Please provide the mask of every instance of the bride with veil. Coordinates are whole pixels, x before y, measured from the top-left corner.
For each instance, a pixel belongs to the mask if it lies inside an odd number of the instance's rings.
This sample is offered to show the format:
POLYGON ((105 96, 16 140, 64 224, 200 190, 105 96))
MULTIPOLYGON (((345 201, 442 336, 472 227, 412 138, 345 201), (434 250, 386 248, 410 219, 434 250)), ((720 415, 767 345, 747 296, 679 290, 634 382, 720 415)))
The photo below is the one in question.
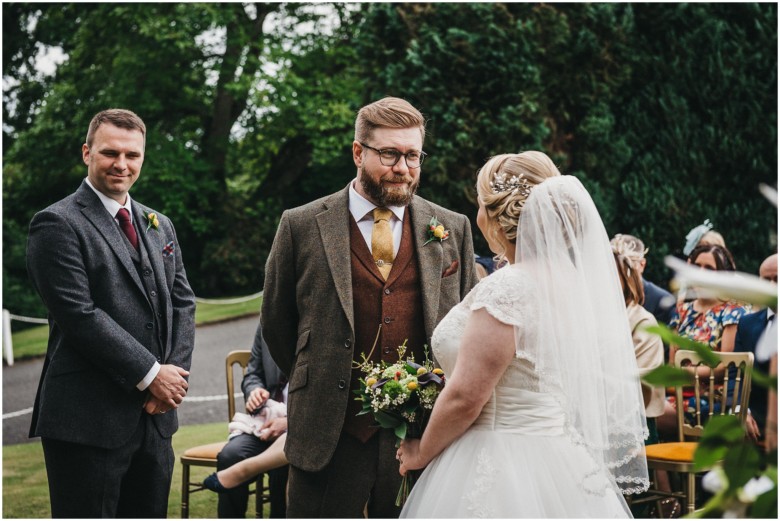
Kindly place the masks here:
POLYGON ((494 156, 479 171, 477 185, 479 204, 478 225, 494 252, 507 258, 510 264, 484 279, 441 322, 432 336, 433 353, 449 377, 421 440, 404 440, 397 452, 401 474, 426 467, 402 510, 402 517, 425 518, 482 517, 514 518, 631 517, 623 495, 646 490, 649 481, 642 443, 647 433, 638 371, 619 281, 605 228, 591 198, 577 178, 561 175, 550 159, 540 151, 494 156))

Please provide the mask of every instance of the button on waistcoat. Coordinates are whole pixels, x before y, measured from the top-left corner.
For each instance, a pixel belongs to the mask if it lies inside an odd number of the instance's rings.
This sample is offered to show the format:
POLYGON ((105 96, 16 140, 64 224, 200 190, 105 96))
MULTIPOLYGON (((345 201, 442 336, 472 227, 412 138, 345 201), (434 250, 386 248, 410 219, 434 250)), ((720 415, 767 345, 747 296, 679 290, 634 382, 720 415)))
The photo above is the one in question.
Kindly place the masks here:
MULTIPOLYGON (((406 340, 407 349, 405 359, 413 355, 418 362, 424 359, 423 347, 427 340, 424 324, 420 278, 408 210, 404 219, 401 244, 386 282, 383 278, 354 219, 350 217, 351 266, 354 304, 355 339, 353 360, 362 361, 361 353, 369 356, 381 323, 381 332, 371 357, 372 362, 384 361, 391 363, 398 361, 397 347, 406 340)), ((361 370, 352 370, 350 386, 350 396, 344 426, 345 432, 365 442, 378 431, 370 415, 356 416, 362 407, 351 392, 359 388, 359 379, 362 375, 361 370)))
POLYGON ((163 326, 163 310, 160 299, 161 292, 159 288, 161 285, 158 281, 158 276, 153 269, 145 242, 141 237, 141 232, 136 229, 139 238, 138 242, 139 250, 135 250, 128 239, 122 234, 126 248, 130 254, 139 277, 143 285, 146 296, 152 307, 152 311, 147 321, 144 325, 144 338, 139 340, 162 364, 165 341, 165 330, 163 326))

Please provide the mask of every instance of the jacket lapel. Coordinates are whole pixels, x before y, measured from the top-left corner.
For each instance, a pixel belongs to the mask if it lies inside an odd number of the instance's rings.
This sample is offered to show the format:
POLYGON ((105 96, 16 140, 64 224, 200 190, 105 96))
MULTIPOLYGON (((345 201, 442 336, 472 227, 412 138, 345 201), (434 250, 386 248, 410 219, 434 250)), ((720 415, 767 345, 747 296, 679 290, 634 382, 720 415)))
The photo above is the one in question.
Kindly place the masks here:
POLYGON ((82 213, 95 227, 115 254, 121 266, 126 270, 141 292, 145 294, 142 284, 126 246, 120 230, 113 218, 106 210, 100 200, 84 180, 77 193, 77 200, 82 206, 82 213))
POLYGON ((350 243, 349 222, 349 185, 347 188, 329 198, 323 204, 325 209, 315 216, 317 223, 326 258, 336 291, 351 328, 354 332, 354 318, 352 284, 351 265, 349 261, 350 243))
POLYGON ((432 217, 434 217, 432 209, 423 199, 415 196, 408 208, 410 214, 415 247, 420 273, 421 288, 425 327, 427 338, 431 337, 435 327, 438 313, 443 259, 442 244, 438 240, 425 244, 428 239, 427 231, 432 217))

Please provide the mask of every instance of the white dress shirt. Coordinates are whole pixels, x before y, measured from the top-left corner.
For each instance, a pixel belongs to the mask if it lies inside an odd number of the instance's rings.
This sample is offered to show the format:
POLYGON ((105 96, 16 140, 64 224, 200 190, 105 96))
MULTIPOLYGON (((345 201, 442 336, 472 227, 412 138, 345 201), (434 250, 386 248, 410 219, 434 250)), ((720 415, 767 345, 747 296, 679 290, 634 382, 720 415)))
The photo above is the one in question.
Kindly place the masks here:
MULTIPOLYGON (((372 211, 378 206, 373 203, 362 196, 354 189, 354 180, 349 187, 349 210, 355 220, 370 252, 372 248, 371 241, 374 222, 372 211)), ((393 214, 389 222, 393 236, 393 256, 396 256, 400 247, 403 228, 403 219, 406 207, 404 206, 389 206, 388 208, 393 214)))

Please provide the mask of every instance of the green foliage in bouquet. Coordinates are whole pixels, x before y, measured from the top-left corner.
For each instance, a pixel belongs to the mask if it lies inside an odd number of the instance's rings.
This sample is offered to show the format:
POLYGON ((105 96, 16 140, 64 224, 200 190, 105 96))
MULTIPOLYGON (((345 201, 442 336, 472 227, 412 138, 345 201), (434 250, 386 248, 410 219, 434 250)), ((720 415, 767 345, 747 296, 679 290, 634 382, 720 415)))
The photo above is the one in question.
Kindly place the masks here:
MULTIPOLYGON (((355 391, 356 399, 362 403, 362 409, 357 415, 371 414, 380 427, 392 430, 398 440, 397 446, 406 438, 417 438, 421 436, 435 403, 445 384, 445 377, 443 371, 433 365, 426 345, 422 365, 417 363, 412 356, 404 360, 404 356, 407 350, 406 341, 398 349, 398 361, 391 364, 385 361, 374 363, 370 361, 376 342, 368 356, 362 354, 362 361, 354 364, 354 368, 363 371, 359 389, 355 391)), ((403 478, 396 500, 396 506, 402 506, 411 491, 414 481, 412 473, 408 472, 403 478)))
POLYGON ((354 392, 357 400, 362 403, 362 409, 359 415, 371 414, 380 427, 393 430, 399 442, 408 436, 415 437, 421 435, 435 402, 445 383, 444 372, 439 368, 435 368, 428 355, 427 345, 425 351, 425 359, 421 365, 415 362, 414 357, 403 360, 406 349, 406 340, 398 349, 399 361, 392 364, 385 362, 373 363, 364 355, 362 361, 355 366, 362 371, 364 376, 360 380, 360 388, 354 392))

